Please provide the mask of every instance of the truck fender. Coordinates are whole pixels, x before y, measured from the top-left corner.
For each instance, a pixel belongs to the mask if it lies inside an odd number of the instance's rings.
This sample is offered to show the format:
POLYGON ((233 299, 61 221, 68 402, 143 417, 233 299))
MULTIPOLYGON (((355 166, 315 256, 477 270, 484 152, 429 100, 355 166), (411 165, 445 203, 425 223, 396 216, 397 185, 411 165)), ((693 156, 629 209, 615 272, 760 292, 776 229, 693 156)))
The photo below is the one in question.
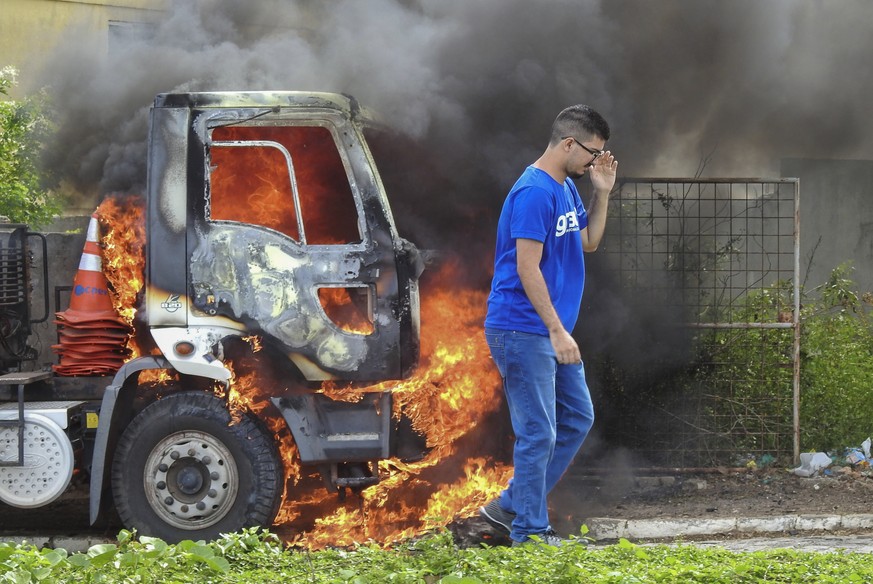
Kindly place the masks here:
POLYGON ((111 468, 111 460, 119 437, 123 429, 122 424, 131 411, 136 393, 136 384, 125 383, 132 377, 135 381, 139 372, 152 369, 173 369, 168 360, 161 356, 144 356, 132 360, 124 364, 115 375, 112 382, 105 389, 102 400, 90 473, 90 522, 92 526, 101 518, 104 487, 108 485, 111 468))

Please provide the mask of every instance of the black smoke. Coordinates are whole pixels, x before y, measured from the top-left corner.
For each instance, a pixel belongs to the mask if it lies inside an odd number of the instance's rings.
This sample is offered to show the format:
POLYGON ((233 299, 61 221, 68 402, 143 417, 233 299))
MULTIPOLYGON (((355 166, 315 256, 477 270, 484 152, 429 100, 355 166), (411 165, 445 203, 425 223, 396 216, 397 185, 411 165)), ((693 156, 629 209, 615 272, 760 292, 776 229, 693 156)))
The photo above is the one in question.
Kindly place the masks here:
POLYGON ((312 89, 349 92, 379 110, 410 135, 427 139, 438 156, 451 144, 453 153, 502 183, 541 148, 547 124, 562 107, 579 101, 593 104, 614 126, 614 146, 628 174, 688 174, 696 169, 701 157, 713 152, 709 170, 717 174, 774 170, 780 157, 830 154, 850 158, 871 155, 870 122, 862 119, 873 82, 867 61, 872 49, 868 26, 873 8, 862 0, 840 2, 838 11, 822 0, 734 1, 700 0, 654 3, 643 0, 529 2, 506 0, 469 3, 458 0, 348 0, 317 3, 269 0, 188 0, 171 3, 170 11, 156 15, 149 35, 134 35, 109 47, 74 28, 58 47, 41 76, 55 92, 67 137, 76 138, 66 171, 82 182, 116 181, 112 188, 122 187, 123 178, 105 179, 111 164, 123 161, 125 149, 145 130, 143 113, 156 92, 225 89, 312 89))
POLYGON ((580 101, 591 104, 609 119, 614 129, 612 144, 625 176, 694 174, 705 159, 707 175, 772 175, 782 157, 825 156, 859 158, 873 156, 870 116, 864 116, 873 84, 868 61, 873 43, 867 25, 873 16, 873 6, 862 0, 839 2, 839 10, 820 0, 735 1, 697 0, 657 3, 642 0, 578 1, 344 0, 318 3, 269 0, 188 0, 171 3, 169 11, 150 17, 148 32, 107 44, 73 27, 44 67, 41 81, 51 86, 59 110, 61 133, 49 161, 80 189, 127 190, 143 187, 148 106, 156 93, 170 91, 300 89, 348 92, 385 115, 396 127, 419 141, 453 178, 454 192, 444 193, 440 201, 496 204, 517 173, 542 150, 549 123, 561 108, 580 101))
MULTIPOLYGON (((72 29, 43 68, 41 82, 50 86, 59 114, 59 135, 48 154, 48 163, 96 204, 103 191, 143 191, 146 165, 147 113, 155 94, 162 92, 224 90, 317 90, 349 93, 380 113, 403 135, 402 147, 383 170, 402 233, 423 247, 455 250, 467 258, 474 280, 487 287, 497 212, 509 186, 545 146, 551 121, 562 107, 587 102, 609 119, 613 137, 608 146, 619 159, 621 176, 768 176, 777 174, 781 158, 873 158, 873 118, 870 114, 873 4, 865 0, 677 0, 669 3, 646 0, 337 0, 318 2, 299 0, 181 0, 151 17, 147 33, 106 45, 72 29)), ((586 299, 590 326, 584 333, 590 351, 602 350, 596 341, 606 338, 615 353, 673 368, 684 341, 672 345, 657 306, 647 314, 631 314, 605 277, 599 291, 595 283, 586 299)))

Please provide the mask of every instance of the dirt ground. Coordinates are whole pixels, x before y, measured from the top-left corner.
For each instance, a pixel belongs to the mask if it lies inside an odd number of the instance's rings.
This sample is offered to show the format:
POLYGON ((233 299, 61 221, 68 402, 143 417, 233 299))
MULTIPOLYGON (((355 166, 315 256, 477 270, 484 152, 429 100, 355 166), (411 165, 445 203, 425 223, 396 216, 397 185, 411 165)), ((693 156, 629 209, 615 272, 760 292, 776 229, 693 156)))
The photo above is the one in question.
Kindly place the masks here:
POLYGON ((659 473, 655 474, 593 477, 571 475, 556 489, 550 505, 556 529, 573 530, 588 517, 604 517, 634 519, 675 518, 760 517, 793 514, 848 514, 873 512, 873 472, 845 467, 830 468, 827 475, 808 478, 797 477, 787 469, 714 469, 710 472, 688 473, 659 473))

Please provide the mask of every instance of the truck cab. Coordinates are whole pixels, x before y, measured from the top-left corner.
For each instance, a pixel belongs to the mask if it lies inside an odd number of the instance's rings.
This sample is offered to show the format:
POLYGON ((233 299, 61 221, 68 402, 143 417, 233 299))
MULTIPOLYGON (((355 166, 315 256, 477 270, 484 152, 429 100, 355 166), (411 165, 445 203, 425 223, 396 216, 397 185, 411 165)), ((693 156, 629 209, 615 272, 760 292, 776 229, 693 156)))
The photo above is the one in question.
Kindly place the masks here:
POLYGON ((207 359, 209 347, 224 336, 258 334, 281 350, 308 380, 379 381, 406 377, 416 365, 418 356, 418 277, 422 268, 414 247, 398 235, 384 190, 362 133, 362 126, 376 122, 350 97, 328 94, 278 92, 270 93, 212 93, 159 95, 152 110, 148 191, 148 239, 146 309, 148 327, 161 351, 179 371, 222 377, 221 364, 207 359), (181 357, 172 348, 178 342, 191 342, 197 350, 181 357))

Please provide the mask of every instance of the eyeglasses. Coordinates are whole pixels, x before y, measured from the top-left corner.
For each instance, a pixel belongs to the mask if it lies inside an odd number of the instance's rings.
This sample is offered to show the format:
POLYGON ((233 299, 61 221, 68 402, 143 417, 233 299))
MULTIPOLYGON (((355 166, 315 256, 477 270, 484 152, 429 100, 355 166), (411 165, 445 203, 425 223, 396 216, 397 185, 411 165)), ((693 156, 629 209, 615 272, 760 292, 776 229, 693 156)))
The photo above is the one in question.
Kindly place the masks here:
POLYGON ((604 154, 604 151, 592 149, 582 144, 579 140, 572 136, 566 136, 561 138, 563 140, 568 138, 572 138, 577 144, 587 152, 593 156, 593 158, 587 166, 592 166, 599 157, 604 154))

